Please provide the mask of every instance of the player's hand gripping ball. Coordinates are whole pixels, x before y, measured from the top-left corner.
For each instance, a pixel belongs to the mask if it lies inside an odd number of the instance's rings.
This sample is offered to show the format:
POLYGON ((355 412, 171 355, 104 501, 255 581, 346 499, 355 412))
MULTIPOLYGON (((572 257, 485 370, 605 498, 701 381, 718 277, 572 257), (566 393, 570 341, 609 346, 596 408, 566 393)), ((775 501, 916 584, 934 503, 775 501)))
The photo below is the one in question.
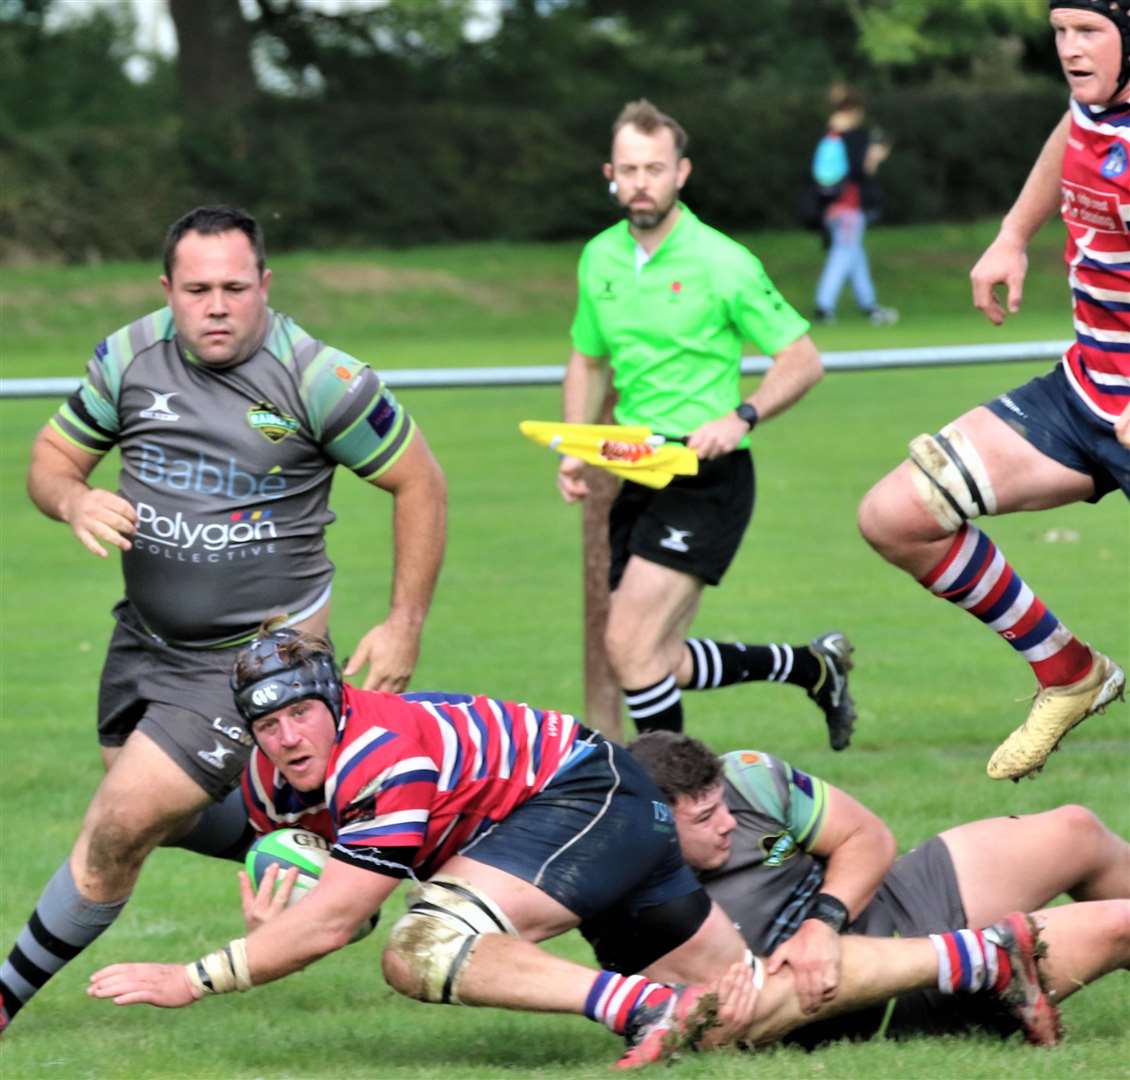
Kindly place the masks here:
MULTIPOLYGON (((299 872, 287 904, 288 908, 301 900, 317 883, 329 856, 329 843, 324 837, 310 831, 294 828, 285 828, 260 836, 250 847, 245 858, 245 868, 254 891, 258 891, 267 869, 273 864, 279 865, 278 883, 290 867, 297 867, 299 872)), ((357 929, 351 941, 356 942, 369 935, 379 922, 379 911, 357 929)))

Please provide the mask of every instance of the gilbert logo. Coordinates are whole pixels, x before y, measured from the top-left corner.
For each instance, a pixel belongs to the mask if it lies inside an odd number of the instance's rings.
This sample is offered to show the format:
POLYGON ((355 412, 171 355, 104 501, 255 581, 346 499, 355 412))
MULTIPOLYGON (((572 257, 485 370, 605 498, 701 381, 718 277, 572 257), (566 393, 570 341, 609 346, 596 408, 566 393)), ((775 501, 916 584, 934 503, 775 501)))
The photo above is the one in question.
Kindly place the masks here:
POLYGON ((177 422, 181 417, 169 406, 169 401, 173 396, 178 396, 177 392, 160 393, 148 390, 153 399, 152 405, 139 413, 140 417, 166 422, 177 422))

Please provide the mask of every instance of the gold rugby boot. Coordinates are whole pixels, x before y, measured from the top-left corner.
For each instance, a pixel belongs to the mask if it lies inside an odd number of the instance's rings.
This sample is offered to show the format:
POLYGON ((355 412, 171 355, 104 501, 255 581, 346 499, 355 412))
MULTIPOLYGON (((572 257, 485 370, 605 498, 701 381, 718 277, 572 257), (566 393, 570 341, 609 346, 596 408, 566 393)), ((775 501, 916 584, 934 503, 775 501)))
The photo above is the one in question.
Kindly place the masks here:
POLYGON ((1125 675, 1121 668, 1103 654, 1091 649, 1093 662, 1090 670, 1082 679, 1067 685, 1041 688, 1036 694, 1027 720, 1019 727, 996 749, 988 763, 987 772, 990 778, 1018 780, 1039 771, 1067 733, 1091 714, 1103 711, 1110 702, 1124 697, 1125 675))

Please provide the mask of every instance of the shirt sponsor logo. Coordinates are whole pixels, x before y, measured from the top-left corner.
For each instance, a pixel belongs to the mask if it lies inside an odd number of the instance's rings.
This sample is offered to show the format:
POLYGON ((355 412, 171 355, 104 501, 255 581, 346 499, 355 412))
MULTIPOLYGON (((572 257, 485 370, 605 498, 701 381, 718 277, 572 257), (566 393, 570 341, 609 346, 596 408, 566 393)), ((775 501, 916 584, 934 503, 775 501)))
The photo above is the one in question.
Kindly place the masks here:
POLYGON ((1119 211, 1116 194, 1090 189, 1065 179, 1062 183, 1062 215, 1066 223, 1108 233, 1122 233, 1126 230, 1119 211))
POLYGON ((169 406, 169 401, 173 396, 178 396, 178 392, 159 393, 151 390, 146 390, 153 397, 153 402, 149 408, 140 411, 139 415, 143 418, 156 420, 164 422, 177 422, 181 417, 169 406))
POLYGON ((221 495, 229 498, 242 499, 274 496, 286 489, 287 483, 277 466, 265 475, 254 475, 240 468, 234 457, 222 462, 207 458, 202 452, 194 458, 169 458, 157 444, 140 442, 140 459, 137 463, 137 479, 150 486, 166 487, 176 491, 191 491, 205 495, 221 495))
POLYGON ((813 786, 811 778, 806 774, 800 770, 794 767, 792 771, 792 781, 795 786, 810 799, 813 798, 813 786))
POLYGON ((367 423, 380 438, 385 438, 391 429, 396 418, 397 411, 395 403, 383 394, 375 406, 371 409, 366 419, 367 423))
MULTIPOLYGON (((205 523, 190 519, 181 510, 172 516, 160 514, 152 505, 139 501, 136 506, 138 521, 137 539, 153 554, 161 553, 161 547, 196 554, 192 561, 199 561, 200 551, 215 555, 232 549, 276 540, 278 536, 270 511, 245 511, 233 513, 227 521, 205 523)), ((268 544, 266 551, 273 554, 273 544, 268 544)), ((261 550, 251 549, 251 554, 261 554, 261 550)), ((208 558, 212 563, 219 559, 208 558)))
POLYGON ((1121 142, 1115 142, 1110 148, 1101 168, 1101 172, 1104 177, 1113 178, 1121 175, 1126 170, 1128 162, 1127 153, 1121 142))
POLYGON ((299 430, 299 423, 295 418, 285 413, 268 401, 260 401, 251 406, 247 413, 247 423, 271 442, 276 444, 299 430))

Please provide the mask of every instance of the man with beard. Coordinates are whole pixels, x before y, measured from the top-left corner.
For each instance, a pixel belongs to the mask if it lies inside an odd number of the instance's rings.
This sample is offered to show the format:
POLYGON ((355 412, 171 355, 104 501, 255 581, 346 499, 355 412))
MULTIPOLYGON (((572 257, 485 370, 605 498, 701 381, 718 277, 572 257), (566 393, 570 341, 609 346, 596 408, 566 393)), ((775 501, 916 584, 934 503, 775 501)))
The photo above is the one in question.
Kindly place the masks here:
MULTIPOLYGON (((717 586, 736 552, 754 507, 754 476, 749 437, 756 425, 786 410, 822 377, 822 365, 807 323, 781 296, 754 255, 742 246, 701 222, 678 197, 691 172, 683 127, 646 100, 627 103, 614 124, 610 162, 603 166, 610 193, 627 218, 595 237, 584 249, 578 271, 578 306, 572 329, 572 351, 564 379, 564 420, 577 423, 596 422, 610 385, 618 395, 614 416, 619 423, 644 425, 663 435, 683 437, 700 459, 699 472, 658 491, 626 481, 610 512, 611 598, 605 645, 637 729, 682 729, 681 688, 701 690, 756 680, 787 682, 802 687, 824 713, 833 750, 847 747, 856 713, 846 684, 852 646, 841 632, 829 631, 802 645, 726 643, 686 638, 706 584, 717 586), (774 361, 754 392, 742 401, 740 390, 741 349, 747 339, 774 361)), ((562 456, 557 485, 567 503, 588 495, 580 458, 562 456)))

